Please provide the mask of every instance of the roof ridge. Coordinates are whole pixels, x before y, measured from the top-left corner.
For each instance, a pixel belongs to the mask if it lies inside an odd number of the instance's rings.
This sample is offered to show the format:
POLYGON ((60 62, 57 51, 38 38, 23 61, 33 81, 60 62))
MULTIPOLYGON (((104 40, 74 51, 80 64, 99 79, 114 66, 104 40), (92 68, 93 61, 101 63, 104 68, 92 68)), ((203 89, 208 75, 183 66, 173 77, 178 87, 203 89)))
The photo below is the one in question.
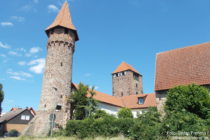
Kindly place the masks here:
POLYGON ((165 51, 156 53, 156 55, 157 55, 170 52, 181 50, 191 48, 198 47, 208 44, 210 45, 210 41, 206 42, 199 44, 192 45, 186 46, 179 48, 177 48, 165 51))
POLYGON ((123 61, 124 62, 120 62, 122 63, 116 68, 114 72, 112 72, 112 74, 124 71, 129 70, 134 72, 138 74, 140 73, 134 68, 134 67, 127 63, 123 61))

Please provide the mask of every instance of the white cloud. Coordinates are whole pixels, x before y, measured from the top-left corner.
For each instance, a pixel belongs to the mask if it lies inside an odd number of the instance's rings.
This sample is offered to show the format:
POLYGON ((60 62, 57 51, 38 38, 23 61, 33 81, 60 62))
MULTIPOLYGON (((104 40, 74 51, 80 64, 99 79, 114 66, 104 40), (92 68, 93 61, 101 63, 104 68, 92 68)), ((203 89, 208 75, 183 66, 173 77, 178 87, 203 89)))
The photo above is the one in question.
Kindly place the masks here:
POLYGON ((0 56, 5 58, 7 56, 4 54, 0 54, 0 56))
POLYGON ((49 12, 57 12, 58 11, 58 7, 55 5, 52 4, 48 5, 48 8, 49 12))
POLYGON ((30 51, 26 53, 25 56, 28 57, 32 56, 32 55, 37 53, 41 51, 42 49, 39 47, 33 47, 29 50, 30 51))
POLYGON ((7 27, 5 26, 10 26, 10 27, 14 25, 12 22, 1 22, 1 26, 7 27))
POLYGON ((6 72, 12 76, 14 76, 19 77, 23 79, 22 77, 27 78, 34 77, 29 73, 21 71, 19 72, 15 72, 11 70, 9 70, 6 72))
POLYGON ((33 54, 36 53, 40 52, 41 50, 41 48, 39 47, 34 47, 30 49, 29 53, 33 54))
POLYGON ((9 55, 18 56, 23 56, 17 52, 13 51, 9 51, 8 53, 9 55))
POLYGON ((26 62, 24 61, 20 61, 19 60, 18 65, 22 66, 26 65, 26 62))
POLYGON ((31 71, 37 74, 41 74, 44 70, 45 64, 45 59, 43 58, 38 58, 40 59, 33 60, 28 63, 28 65, 30 65, 32 66, 28 69, 31 71))
POLYGON ((19 22, 24 22, 25 20, 25 18, 20 16, 12 16, 11 19, 12 19, 19 22))
POLYGON ((0 41, 0 48, 9 49, 10 49, 10 46, 6 44, 5 44, 0 41))
POLYGON ((11 79, 20 80, 25 80, 25 79, 18 76, 10 76, 11 79))

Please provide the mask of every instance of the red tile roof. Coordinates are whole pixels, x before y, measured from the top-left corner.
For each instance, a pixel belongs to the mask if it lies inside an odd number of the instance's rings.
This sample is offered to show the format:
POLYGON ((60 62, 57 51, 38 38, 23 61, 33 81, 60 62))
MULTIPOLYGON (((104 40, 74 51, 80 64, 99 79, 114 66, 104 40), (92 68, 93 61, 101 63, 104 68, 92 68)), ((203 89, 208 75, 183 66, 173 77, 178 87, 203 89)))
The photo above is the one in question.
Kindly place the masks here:
POLYGON ((169 89, 179 85, 186 85, 194 83, 199 85, 203 85, 210 84, 210 42, 206 43, 178 49, 160 53, 156 55, 156 68, 155 85, 155 89, 156 91, 169 89))
POLYGON ((124 62, 122 62, 113 73, 113 74, 116 73, 128 70, 130 70, 138 74, 140 73, 136 70, 130 65, 124 62))
MULTIPOLYGON (((155 107, 156 105, 156 101, 154 92, 153 94, 142 94, 134 95, 119 97, 112 96, 95 90, 95 96, 93 96, 93 98, 100 102, 108 104, 119 107, 124 107, 134 109, 139 109, 151 107, 155 107), (140 97, 144 98, 144 104, 138 104, 138 98, 140 97)), ((79 86, 77 84, 73 84, 73 87, 76 88, 79 86)))
POLYGON ((135 95, 123 96, 121 97, 124 104, 124 108, 125 107, 133 109, 138 109, 143 108, 154 107, 158 106, 156 104, 156 97, 154 93, 150 93, 152 94, 139 94, 135 95), (138 98, 141 98, 139 97, 144 98, 144 103, 142 104, 138 104, 138 98))
POLYGON ((59 26, 75 31, 76 35, 76 42, 78 39, 77 31, 76 29, 72 22, 72 20, 68 4, 67 0, 63 5, 55 20, 54 21, 51 25, 47 27, 46 32, 47 32, 53 28, 57 27, 58 26, 59 26))

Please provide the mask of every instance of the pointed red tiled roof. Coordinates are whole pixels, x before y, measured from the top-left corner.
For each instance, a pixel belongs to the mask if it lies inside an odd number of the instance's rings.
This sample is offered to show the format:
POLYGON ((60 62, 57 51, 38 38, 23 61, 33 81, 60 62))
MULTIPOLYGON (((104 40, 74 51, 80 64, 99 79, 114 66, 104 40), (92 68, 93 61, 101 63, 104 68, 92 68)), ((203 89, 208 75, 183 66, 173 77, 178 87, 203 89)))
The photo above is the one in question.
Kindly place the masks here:
POLYGON ((51 25, 47 27, 46 32, 47 32, 53 28, 57 27, 58 26, 59 26, 75 31, 76 35, 76 42, 78 39, 77 31, 76 29, 72 22, 72 20, 68 4, 67 0, 63 5, 55 20, 54 21, 51 25))
POLYGON ((172 88, 179 85, 186 85, 194 83, 194 84, 203 85, 210 84, 210 42, 206 43, 205 43, 188 47, 176 49, 174 50, 164 52, 157 54, 156 59, 156 72, 155 85, 155 89, 156 91, 165 90, 172 88))
POLYGON ((130 70, 138 74, 140 73, 136 70, 130 65, 124 62, 122 62, 113 73, 113 74, 116 73, 128 70, 130 70))

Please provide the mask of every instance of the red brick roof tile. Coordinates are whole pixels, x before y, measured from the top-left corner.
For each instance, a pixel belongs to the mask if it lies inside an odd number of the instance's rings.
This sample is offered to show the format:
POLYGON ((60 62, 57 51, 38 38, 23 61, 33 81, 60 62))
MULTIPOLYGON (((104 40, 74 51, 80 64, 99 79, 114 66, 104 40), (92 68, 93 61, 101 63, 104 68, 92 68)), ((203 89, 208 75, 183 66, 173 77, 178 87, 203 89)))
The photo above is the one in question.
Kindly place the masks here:
MULTIPOLYGON (((124 107, 134 109, 141 109, 151 107, 155 107, 156 105, 156 101, 154 92, 153 94, 141 94, 125 96, 121 97, 117 97, 106 94, 95 90, 95 94, 96 93, 93 97, 95 99, 100 102, 108 104, 119 107, 124 107), (144 104, 138 104, 138 98, 140 97, 144 98, 144 104)), ((73 88, 77 88, 79 86, 76 84, 72 84, 73 88)))
POLYGON ((179 85, 186 85, 194 83, 199 85, 203 85, 210 84, 210 42, 206 43, 205 43, 188 47, 173 50, 164 52, 157 54, 156 59, 156 67, 155 86, 155 90, 157 91, 169 89, 179 85))
POLYGON ((116 73, 128 70, 130 70, 138 74, 140 73, 136 70, 130 65, 124 62, 122 62, 113 73, 113 74, 116 73))
POLYGON ((59 26, 75 31, 76 35, 76 42, 78 39, 77 31, 76 29, 72 22, 72 20, 68 4, 67 0, 63 5, 61 9, 53 23, 49 26, 47 27, 46 32, 47 32, 52 29, 58 26, 59 26))

